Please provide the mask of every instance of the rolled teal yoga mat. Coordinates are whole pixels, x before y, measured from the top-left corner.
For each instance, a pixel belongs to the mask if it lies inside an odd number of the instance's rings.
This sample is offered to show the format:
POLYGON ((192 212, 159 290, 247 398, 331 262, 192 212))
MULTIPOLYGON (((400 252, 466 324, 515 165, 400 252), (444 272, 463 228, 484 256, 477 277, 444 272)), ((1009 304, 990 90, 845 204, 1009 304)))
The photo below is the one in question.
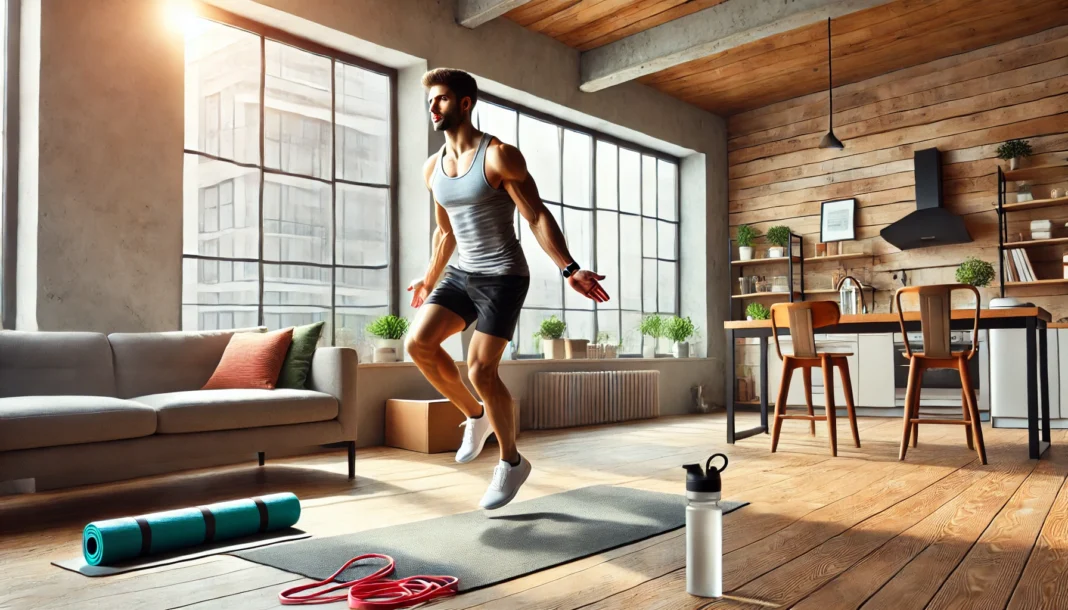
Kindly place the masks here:
POLYGON ((194 546, 288 528, 298 521, 300 514, 300 502, 293 493, 279 493, 252 498, 229 501, 203 506, 88 523, 83 532, 83 553, 86 563, 92 566, 109 565, 139 557, 143 557, 194 546))

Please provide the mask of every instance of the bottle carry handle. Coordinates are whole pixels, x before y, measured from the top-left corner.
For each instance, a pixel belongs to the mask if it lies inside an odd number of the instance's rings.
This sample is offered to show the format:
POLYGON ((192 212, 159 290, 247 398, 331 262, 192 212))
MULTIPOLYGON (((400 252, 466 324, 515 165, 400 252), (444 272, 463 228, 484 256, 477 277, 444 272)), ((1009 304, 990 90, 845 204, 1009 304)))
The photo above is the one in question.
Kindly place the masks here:
POLYGON ((717 453, 710 456, 706 462, 705 470, 707 474, 707 472, 711 472, 711 462, 717 457, 723 457, 723 466, 717 469, 720 473, 727 467, 728 463, 728 459, 725 454, 717 453))

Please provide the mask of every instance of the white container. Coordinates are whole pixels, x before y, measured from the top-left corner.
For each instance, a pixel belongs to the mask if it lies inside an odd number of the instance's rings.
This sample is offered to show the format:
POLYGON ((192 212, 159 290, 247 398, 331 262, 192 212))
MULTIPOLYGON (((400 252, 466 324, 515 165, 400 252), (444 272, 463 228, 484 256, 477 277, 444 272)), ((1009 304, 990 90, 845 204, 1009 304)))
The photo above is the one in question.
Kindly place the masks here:
POLYGON ((1068 279, 1068 254, 1065 254, 1062 259, 1063 265, 1063 275, 1064 279, 1068 279))
POLYGON ((655 358, 655 342, 656 340, 650 337, 646 337, 643 344, 642 357, 647 359, 651 359, 655 358))
POLYGON ((768 253, 769 258, 780 258, 784 257, 784 248, 775 246, 769 248, 768 253))
POLYGON ((739 260, 745 261, 752 260, 753 251, 753 247, 739 247, 739 260))
POLYGON ((376 363, 384 363, 397 362, 403 360, 403 340, 378 339, 372 359, 376 363))
POLYGON ((542 339, 543 355, 546 360, 565 359, 565 339, 542 339))
POLYGON ((1030 223, 1030 228, 1032 232, 1037 231, 1052 231, 1052 221, 1048 220, 1032 220, 1030 223))
POLYGON ((679 343, 674 343, 674 354, 675 358, 689 358, 689 344, 684 342, 679 343))
POLYGON ((721 483, 720 472, 727 466, 727 457, 722 454, 715 454, 706 461, 706 471, 702 471, 700 463, 683 466, 687 470, 686 493, 687 498, 686 519, 686 587, 689 594, 700 597, 713 598, 722 597, 723 566, 722 537, 722 526, 723 512, 719 503, 721 498, 721 483), (711 461, 717 456, 722 457, 725 463, 721 469, 710 468, 711 461))

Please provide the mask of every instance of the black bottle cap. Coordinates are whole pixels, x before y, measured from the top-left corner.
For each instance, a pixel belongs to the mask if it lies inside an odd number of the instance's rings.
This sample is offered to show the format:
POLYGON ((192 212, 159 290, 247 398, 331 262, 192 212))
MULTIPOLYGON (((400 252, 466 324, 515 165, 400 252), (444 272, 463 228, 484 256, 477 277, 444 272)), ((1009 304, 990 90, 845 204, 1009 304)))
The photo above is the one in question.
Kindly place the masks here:
POLYGON ((726 468, 728 461, 727 457, 723 454, 714 454, 707 461, 703 471, 700 464, 687 464, 682 467, 687 470, 686 490, 691 492, 716 493, 721 491, 721 481, 720 472, 726 468), (717 457, 722 457, 724 464, 719 469, 711 468, 711 461, 717 457))

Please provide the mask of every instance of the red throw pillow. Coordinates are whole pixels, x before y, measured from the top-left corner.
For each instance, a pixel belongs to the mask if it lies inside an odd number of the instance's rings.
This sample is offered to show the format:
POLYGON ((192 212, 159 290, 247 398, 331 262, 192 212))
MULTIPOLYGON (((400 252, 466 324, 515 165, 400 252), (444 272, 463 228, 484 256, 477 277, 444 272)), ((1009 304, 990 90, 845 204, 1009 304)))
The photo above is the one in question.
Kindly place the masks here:
POLYGON ((202 389, 274 389, 279 374, 292 339, 293 327, 266 333, 235 333, 231 338, 214 373, 202 389))

